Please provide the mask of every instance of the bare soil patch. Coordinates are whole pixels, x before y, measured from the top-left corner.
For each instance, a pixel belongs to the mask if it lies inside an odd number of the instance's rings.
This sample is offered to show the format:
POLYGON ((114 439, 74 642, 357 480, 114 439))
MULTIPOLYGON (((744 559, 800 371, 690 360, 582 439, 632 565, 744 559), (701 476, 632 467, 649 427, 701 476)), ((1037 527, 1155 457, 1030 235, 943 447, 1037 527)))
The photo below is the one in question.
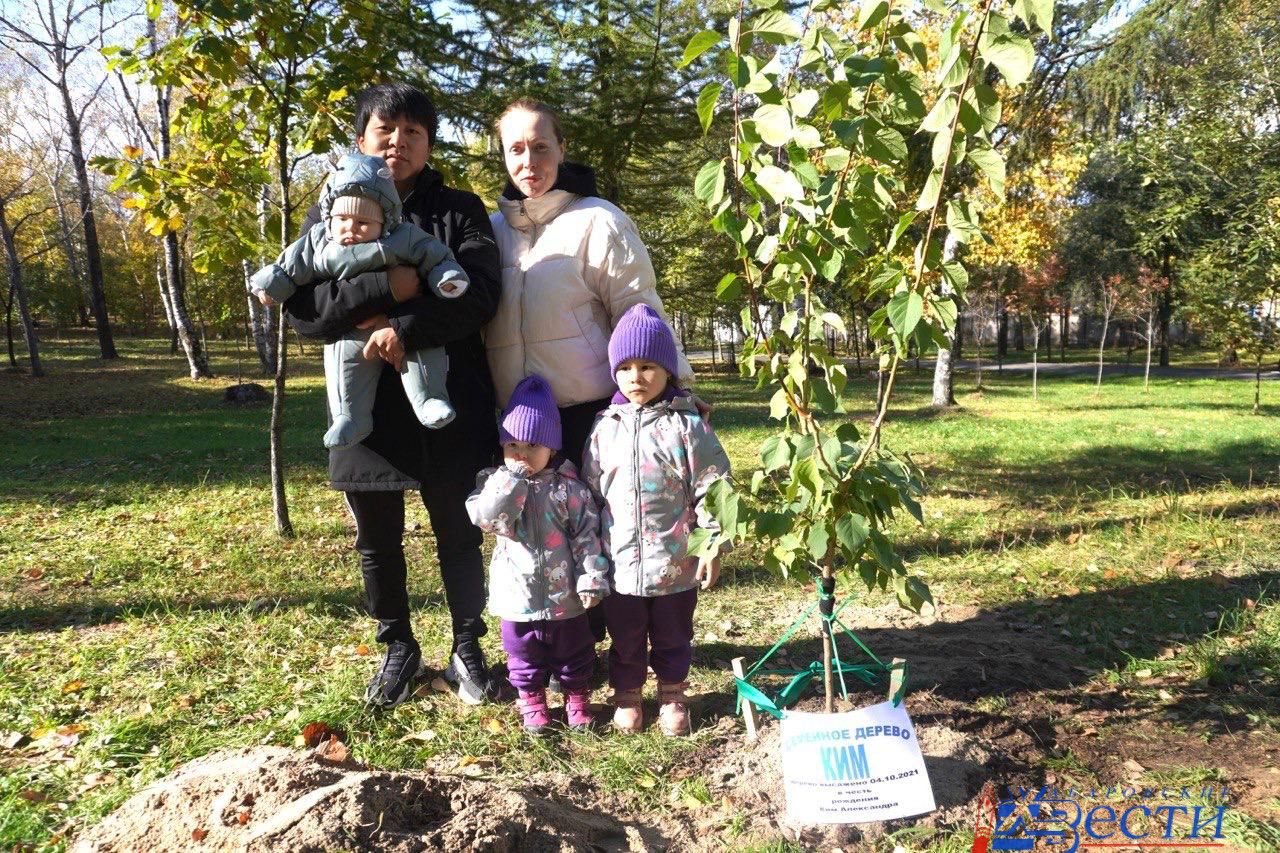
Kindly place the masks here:
POLYGON ((326 851, 335 849, 399 851, 468 850, 502 853, 506 851, 608 851, 669 849, 678 826, 614 817, 583 781, 550 776, 521 784, 427 771, 391 772, 371 769, 352 761, 333 763, 314 754, 278 746, 217 752, 187 764, 135 795, 107 818, 81 835, 72 849, 78 853, 148 850, 326 851))

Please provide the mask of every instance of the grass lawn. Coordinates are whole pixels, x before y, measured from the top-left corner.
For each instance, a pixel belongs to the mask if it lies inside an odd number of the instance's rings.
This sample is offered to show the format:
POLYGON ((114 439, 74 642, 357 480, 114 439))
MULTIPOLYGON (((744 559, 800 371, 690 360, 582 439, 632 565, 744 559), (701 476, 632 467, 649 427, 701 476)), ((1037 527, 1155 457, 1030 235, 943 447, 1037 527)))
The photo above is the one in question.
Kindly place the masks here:
MULTIPOLYGON (((236 358, 215 348, 216 381, 193 383, 162 341, 123 340, 121 360, 102 363, 87 340, 45 344, 46 379, 0 373, 0 847, 57 847, 173 766, 219 748, 266 743, 293 744, 303 723, 318 719, 346 729, 356 757, 384 768, 414 767, 429 759, 480 765, 503 777, 557 767, 626 794, 640 812, 673 800, 665 772, 700 743, 586 734, 538 744, 523 736, 509 706, 464 709, 451 696, 430 691, 390 713, 367 712, 358 700, 379 654, 361 600, 350 518, 325 478, 323 390, 318 347, 293 360, 285 441, 294 541, 273 535, 266 458, 267 408, 224 407, 221 390, 236 381, 236 358)), ((1253 385, 1236 381, 1157 379, 1144 395, 1140 378, 1108 378, 1096 397, 1089 377, 1041 377, 1038 403, 1025 376, 985 374, 982 395, 961 375, 957 411, 938 414, 927 408, 930 377, 907 366, 900 379, 884 443, 914 456, 930 476, 924 527, 902 521, 895 534, 914 571, 928 580, 941 613, 972 615, 874 634, 878 653, 913 658, 913 643, 954 641, 955 674, 923 667, 914 682, 916 721, 947 721, 1006 745, 1024 778, 1105 782, 1121 759, 1134 761, 1147 785, 1213 778, 1241 795, 1227 823, 1234 843, 1262 850, 1280 843, 1280 387, 1263 385, 1263 414, 1251 415, 1253 385), (992 626, 1033 626, 1053 644, 1027 642, 1005 668, 964 654, 992 626)), ((733 709, 726 658, 759 656, 812 595, 805 578, 766 577, 748 545, 730 555, 723 585, 700 602, 694 680, 704 723, 733 709)), ((440 666, 449 647, 448 621, 425 512, 411 503, 407 539, 416 627, 430 665, 440 666)), ((738 471, 746 471, 767 432, 765 398, 747 382, 719 375, 702 380, 699 392, 716 405, 713 421, 738 471)), ((876 842, 886 849, 969 849, 963 834, 914 832, 876 842)), ((859 376, 847 391, 851 417, 866 419, 875 383, 859 376)), ((727 817, 717 829, 726 849, 734 849, 738 822, 727 817)), ((495 630, 485 639, 491 660, 502 660, 495 630)), ((863 592, 858 604, 878 608, 886 599, 863 592)), ((696 793, 676 808, 698 808, 696 793)))

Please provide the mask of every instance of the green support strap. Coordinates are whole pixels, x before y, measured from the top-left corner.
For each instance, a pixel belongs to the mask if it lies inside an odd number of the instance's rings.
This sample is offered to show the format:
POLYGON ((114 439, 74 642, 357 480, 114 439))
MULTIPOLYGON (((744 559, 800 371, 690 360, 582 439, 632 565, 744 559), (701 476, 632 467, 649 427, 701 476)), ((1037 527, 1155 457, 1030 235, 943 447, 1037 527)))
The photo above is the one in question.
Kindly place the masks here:
POLYGON ((820 660, 800 669, 763 669, 765 665, 805 622, 816 608, 820 610, 823 630, 831 634, 833 655, 832 672, 839 680, 841 696, 847 700, 849 691, 845 676, 852 676, 871 687, 887 684, 889 696, 895 706, 900 704, 905 694, 907 681, 907 662, 897 658, 890 664, 884 664, 837 616, 853 599, 852 595, 838 606, 834 606, 834 580, 828 584, 823 578, 818 585, 817 598, 783 633, 770 649, 739 678, 734 679, 737 690, 737 711, 741 713, 741 702, 746 701, 780 719, 784 710, 797 702, 813 679, 823 677, 824 668, 820 660), (790 676, 790 682, 773 698, 750 682, 756 675, 771 675, 790 676), (840 658, 837 639, 843 633, 870 661, 861 663, 847 663, 840 658))

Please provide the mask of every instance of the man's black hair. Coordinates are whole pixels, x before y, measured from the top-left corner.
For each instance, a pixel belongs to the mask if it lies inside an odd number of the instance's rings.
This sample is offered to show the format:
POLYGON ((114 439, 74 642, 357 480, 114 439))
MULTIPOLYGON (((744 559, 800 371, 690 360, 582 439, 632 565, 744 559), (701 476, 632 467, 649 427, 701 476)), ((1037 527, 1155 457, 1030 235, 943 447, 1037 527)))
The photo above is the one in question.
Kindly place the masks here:
POLYGON ((402 118, 416 122, 427 130, 430 143, 434 145, 438 129, 438 117, 436 109, 429 97, 421 90, 409 84, 398 82, 375 85, 366 89, 356 97, 356 137, 363 135, 370 118, 376 115, 389 119, 402 118))

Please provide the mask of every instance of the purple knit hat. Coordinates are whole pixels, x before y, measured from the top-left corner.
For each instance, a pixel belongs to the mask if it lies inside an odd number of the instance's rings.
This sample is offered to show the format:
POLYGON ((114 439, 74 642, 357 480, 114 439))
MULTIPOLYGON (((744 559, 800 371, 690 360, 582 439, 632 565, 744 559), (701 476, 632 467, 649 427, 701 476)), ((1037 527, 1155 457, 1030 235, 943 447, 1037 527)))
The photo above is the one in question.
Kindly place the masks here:
POLYGON ((500 442, 522 441, 545 446, 554 450, 560 450, 562 445, 562 434, 559 412, 550 387, 543 378, 535 374, 530 374, 517 385, 503 414, 499 431, 500 442))
POLYGON ((642 303, 633 306, 625 312, 617 324, 609 341, 608 352, 611 374, 616 374, 619 364, 629 359, 638 358, 653 362, 664 368, 674 380, 679 375, 677 348, 673 333, 667 324, 653 308, 642 303))

